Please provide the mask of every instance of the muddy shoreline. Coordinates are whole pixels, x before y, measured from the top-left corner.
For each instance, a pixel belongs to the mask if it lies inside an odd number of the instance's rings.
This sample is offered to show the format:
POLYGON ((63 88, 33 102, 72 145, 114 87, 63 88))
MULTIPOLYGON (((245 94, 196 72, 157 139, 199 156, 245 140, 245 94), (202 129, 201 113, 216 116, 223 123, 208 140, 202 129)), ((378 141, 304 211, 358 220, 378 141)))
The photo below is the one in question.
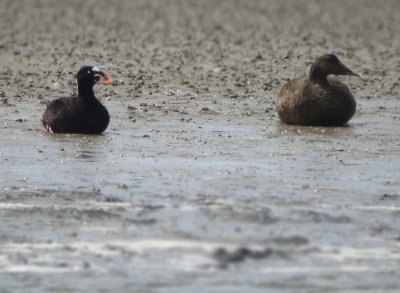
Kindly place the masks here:
POLYGON ((360 292, 397 292, 400 288, 400 219, 399 147, 400 111, 400 37, 397 31, 400 7, 397 1, 259 1, 120 1, 112 4, 108 1, 7 1, 0 2, 0 122, 0 169, 0 266, 1 292, 90 292, 315 292, 327 291, 360 292), (277 93, 286 80, 306 73, 316 56, 332 52, 363 78, 341 78, 353 91, 358 103, 357 113, 347 127, 332 128, 287 126, 280 123, 274 105, 277 93), (95 92, 109 110, 112 118, 108 129, 102 136, 46 135, 40 122, 47 101, 76 92, 75 72, 85 64, 98 66, 114 80, 113 86, 95 88, 95 92))

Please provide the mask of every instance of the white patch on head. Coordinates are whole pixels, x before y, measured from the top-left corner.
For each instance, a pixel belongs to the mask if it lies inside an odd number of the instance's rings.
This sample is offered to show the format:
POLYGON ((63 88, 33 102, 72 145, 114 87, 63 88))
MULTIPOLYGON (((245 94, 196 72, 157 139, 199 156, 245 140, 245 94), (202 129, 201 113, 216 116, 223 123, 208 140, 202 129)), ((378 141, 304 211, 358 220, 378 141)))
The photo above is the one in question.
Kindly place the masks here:
POLYGON ((100 72, 99 68, 95 66, 92 68, 93 73, 94 72, 100 72))

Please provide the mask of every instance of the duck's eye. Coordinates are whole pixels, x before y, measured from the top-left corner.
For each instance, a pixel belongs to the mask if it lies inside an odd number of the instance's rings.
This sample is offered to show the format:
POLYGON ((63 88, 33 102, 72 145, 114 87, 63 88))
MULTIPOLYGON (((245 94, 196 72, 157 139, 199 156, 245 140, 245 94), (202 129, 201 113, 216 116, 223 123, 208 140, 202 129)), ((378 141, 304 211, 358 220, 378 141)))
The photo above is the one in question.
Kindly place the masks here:
POLYGON ((99 74, 95 74, 94 77, 95 82, 97 83, 101 83, 102 79, 102 76, 99 74))

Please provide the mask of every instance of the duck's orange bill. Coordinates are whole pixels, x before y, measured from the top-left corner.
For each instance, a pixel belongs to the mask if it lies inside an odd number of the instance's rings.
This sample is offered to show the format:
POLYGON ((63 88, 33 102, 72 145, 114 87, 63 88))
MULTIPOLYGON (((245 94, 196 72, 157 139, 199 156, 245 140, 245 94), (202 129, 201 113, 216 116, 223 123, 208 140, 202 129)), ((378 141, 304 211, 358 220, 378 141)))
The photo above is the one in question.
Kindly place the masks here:
POLYGON ((112 80, 106 75, 104 75, 103 78, 103 84, 106 85, 113 83, 112 82, 112 80))

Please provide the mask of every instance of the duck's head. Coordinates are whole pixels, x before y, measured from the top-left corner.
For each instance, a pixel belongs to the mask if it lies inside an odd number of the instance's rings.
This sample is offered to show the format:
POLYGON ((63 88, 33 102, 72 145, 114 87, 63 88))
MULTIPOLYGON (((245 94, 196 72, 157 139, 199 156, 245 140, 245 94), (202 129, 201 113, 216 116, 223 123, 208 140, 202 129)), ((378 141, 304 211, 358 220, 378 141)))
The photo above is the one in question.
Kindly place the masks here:
POLYGON ((92 87, 96 84, 102 84, 106 85, 112 83, 111 79, 104 73, 101 71, 95 66, 85 66, 81 68, 77 74, 78 84, 83 83, 87 84, 87 85, 92 87))
POLYGON ((355 73, 347 67, 340 61, 336 55, 332 54, 326 54, 317 58, 311 67, 310 73, 311 79, 327 78, 325 77, 331 74, 338 75, 345 75, 360 76, 355 73))

